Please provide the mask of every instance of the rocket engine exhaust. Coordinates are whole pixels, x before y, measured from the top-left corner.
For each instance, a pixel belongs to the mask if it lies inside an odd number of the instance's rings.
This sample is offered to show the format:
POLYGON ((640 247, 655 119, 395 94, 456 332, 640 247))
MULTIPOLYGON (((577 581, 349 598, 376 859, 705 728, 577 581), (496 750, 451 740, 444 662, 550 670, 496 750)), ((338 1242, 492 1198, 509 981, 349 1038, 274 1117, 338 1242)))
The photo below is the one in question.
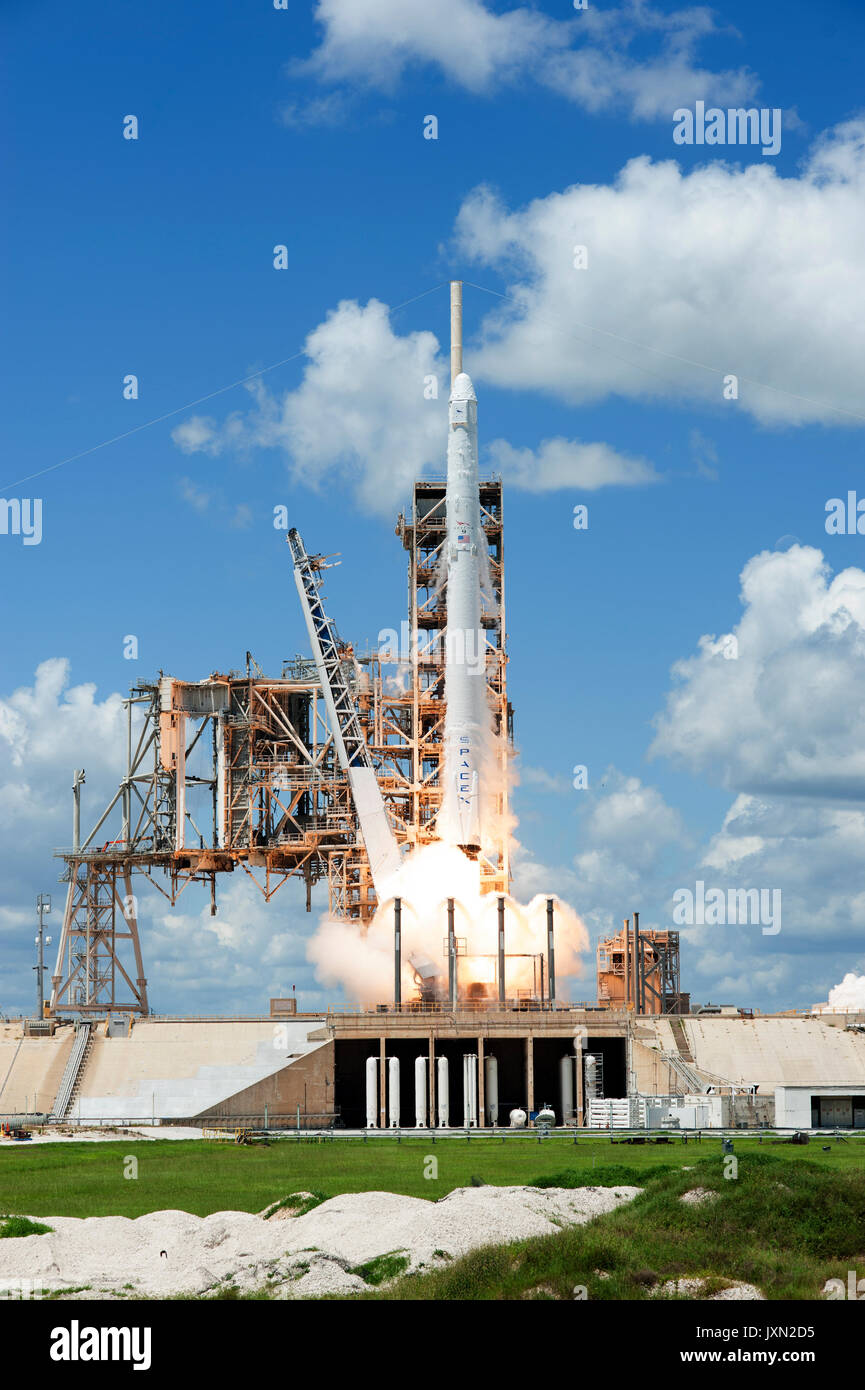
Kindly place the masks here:
POLYGON ((447 457, 446 528, 447 615, 445 663, 446 708, 444 738, 445 786, 437 827, 443 840, 462 849, 470 858, 476 858, 481 848, 481 794, 485 749, 490 730, 485 673, 486 643, 481 621, 482 603, 481 581, 486 541, 481 523, 479 498, 477 400, 470 377, 462 371, 462 283, 451 281, 451 385, 447 457))

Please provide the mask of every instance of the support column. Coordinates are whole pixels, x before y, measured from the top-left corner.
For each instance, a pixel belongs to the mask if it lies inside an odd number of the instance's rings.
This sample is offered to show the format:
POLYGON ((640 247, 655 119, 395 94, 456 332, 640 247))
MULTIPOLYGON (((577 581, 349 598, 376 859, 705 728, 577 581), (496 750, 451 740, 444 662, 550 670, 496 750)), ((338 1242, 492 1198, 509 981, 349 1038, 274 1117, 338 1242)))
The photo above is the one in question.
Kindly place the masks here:
POLYGON ((449 1002, 451 1010, 457 1010, 457 964, 454 922, 454 898, 447 898, 448 949, 449 987, 449 1002))
POLYGON ((394 992, 394 1003, 397 1010, 401 1009, 401 897, 394 897, 394 969, 395 973, 394 992))
POLYGON ((387 1117, 387 1085, 385 1039, 383 1034, 380 1039, 379 1086, 380 1129, 386 1130, 388 1126, 387 1117))
POLYGON ((506 998, 505 989, 505 902, 504 896, 499 896, 498 901, 498 997, 500 1006, 504 1007, 506 998))
POLYGON ((624 1001, 626 1010, 630 1008, 631 1002, 631 968, 630 953, 630 919, 625 918, 624 921, 624 991, 625 997, 624 1001))
POLYGON ((527 1124, 528 1117, 535 1108, 534 1099, 534 1079, 533 1056, 533 1039, 530 1034, 525 1040, 525 1071, 527 1106, 527 1124))
POLYGON ((428 1115, 430 1128, 435 1130, 437 1123, 437 1098, 434 1031, 431 1028, 428 1045, 429 1055, 428 1065, 429 1075, 428 1093, 429 1101, 428 1115))
POLYGON ((485 1070, 484 1039, 480 1035, 477 1040, 478 1068, 478 1125, 482 1128, 486 1127, 485 1106, 485 1070))
POLYGON ((643 1013, 641 944, 639 930, 639 913, 635 911, 633 916, 634 926, 634 982, 635 1014, 643 1013))
POLYGON ((547 922, 548 983, 548 991, 551 1010, 555 1007, 556 990, 555 973, 554 928, 554 902, 553 898, 548 898, 546 906, 547 922))

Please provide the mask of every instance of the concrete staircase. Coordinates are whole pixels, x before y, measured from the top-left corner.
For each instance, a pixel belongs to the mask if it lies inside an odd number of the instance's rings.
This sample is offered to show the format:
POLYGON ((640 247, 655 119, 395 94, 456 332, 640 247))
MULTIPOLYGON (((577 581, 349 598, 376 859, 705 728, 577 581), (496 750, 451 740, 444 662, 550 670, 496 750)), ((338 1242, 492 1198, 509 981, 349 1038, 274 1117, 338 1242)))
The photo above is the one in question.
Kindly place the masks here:
POLYGON ((674 1040, 679 1054, 686 1062, 691 1063, 695 1060, 692 1054, 682 1019, 678 1017, 671 1017, 669 1021, 674 1040))
POLYGON ((74 1042, 60 1084, 51 1113, 53 1119, 62 1119, 67 1116, 75 1098, 92 1045, 93 1035, 93 1025, 87 1021, 77 1024, 74 1042))

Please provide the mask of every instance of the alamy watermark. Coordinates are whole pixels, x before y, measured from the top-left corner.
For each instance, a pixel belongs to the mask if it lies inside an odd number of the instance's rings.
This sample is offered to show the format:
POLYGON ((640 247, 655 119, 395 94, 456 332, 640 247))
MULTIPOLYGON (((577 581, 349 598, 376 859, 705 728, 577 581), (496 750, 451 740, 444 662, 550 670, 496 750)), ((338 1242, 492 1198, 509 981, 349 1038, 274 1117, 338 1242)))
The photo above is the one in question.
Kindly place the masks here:
POLYGON ((44 1291, 42 1281, 29 1278, 2 1278, 0 1282, 0 1300, 42 1300, 44 1291))
POLYGON ((831 498, 826 501, 825 508, 827 515, 825 521, 825 532, 830 535, 848 535, 865 534, 865 498, 858 499, 854 489, 847 492, 846 500, 841 498, 831 498))
POLYGON ((110 1327, 81 1326, 79 1320, 73 1318, 69 1326, 58 1326, 52 1329, 49 1356, 54 1362, 92 1361, 131 1362, 134 1371, 149 1370, 152 1359, 152 1329, 148 1327, 128 1326, 110 1327))
MULTIPOLYGON (((382 664, 407 665, 430 656, 432 647, 426 634, 418 632, 413 639, 409 621, 402 621, 399 632, 391 628, 379 630, 377 641, 377 654, 382 664)), ((486 668, 486 656, 489 645, 482 629, 449 628, 445 635, 443 645, 446 666, 465 666, 471 675, 484 675, 486 668)))
POLYGON ((848 1269, 846 1285, 842 1279, 836 1278, 828 1279, 822 1291, 824 1295, 829 1301, 847 1299, 853 1301, 865 1301, 865 1279, 857 1279, 857 1271, 848 1269))
POLYGON ((676 925, 761 925, 763 935, 777 935, 781 929, 781 889, 706 888, 703 881, 697 881, 694 890, 687 888, 677 889, 673 895, 674 906, 673 920, 676 925))
POLYGON ((24 545, 39 545, 42 539, 42 499, 19 498, 0 498, 0 535, 22 536, 24 545))
POLYGON ((694 111, 681 107, 674 112, 673 141, 680 145, 761 145, 762 156, 777 156, 781 148, 781 131, 782 113, 780 108, 723 109, 711 107, 707 110, 704 101, 696 101, 694 111))

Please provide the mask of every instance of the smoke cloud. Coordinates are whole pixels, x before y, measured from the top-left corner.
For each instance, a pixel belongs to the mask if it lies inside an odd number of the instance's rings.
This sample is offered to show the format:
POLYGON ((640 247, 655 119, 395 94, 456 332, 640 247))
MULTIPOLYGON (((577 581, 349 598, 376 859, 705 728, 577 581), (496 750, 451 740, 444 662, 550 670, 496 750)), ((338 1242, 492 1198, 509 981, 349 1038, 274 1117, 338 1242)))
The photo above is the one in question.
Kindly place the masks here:
MULTIPOLYGON (((447 897, 455 899, 455 933, 459 943, 459 986, 474 982, 495 983, 497 943, 497 895, 480 893, 480 866, 454 847, 438 843, 417 849, 388 885, 388 893, 365 932, 355 923, 324 917, 306 952, 322 984, 342 987, 349 1002, 367 1005, 392 999, 394 979, 393 897, 402 899, 402 997, 405 1002, 417 995, 413 963, 432 963, 446 983, 447 897)), ((536 987, 533 958, 546 953, 546 895, 539 894, 523 905, 508 895, 506 903, 507 996, 536 987)), ((589 947, 588 932, 575 910, 555 898, 555 941, 557 981, 580 976, 583 970, 583 955, 589 947)))
POLYGON ((852 1012, 861 1010, 865 1011, 865 976, 857 976, 852 972, 847 972, 841 982, 830 990, 828 1000, 828 1009, 823 1006, 825 1011, 852 1012))

